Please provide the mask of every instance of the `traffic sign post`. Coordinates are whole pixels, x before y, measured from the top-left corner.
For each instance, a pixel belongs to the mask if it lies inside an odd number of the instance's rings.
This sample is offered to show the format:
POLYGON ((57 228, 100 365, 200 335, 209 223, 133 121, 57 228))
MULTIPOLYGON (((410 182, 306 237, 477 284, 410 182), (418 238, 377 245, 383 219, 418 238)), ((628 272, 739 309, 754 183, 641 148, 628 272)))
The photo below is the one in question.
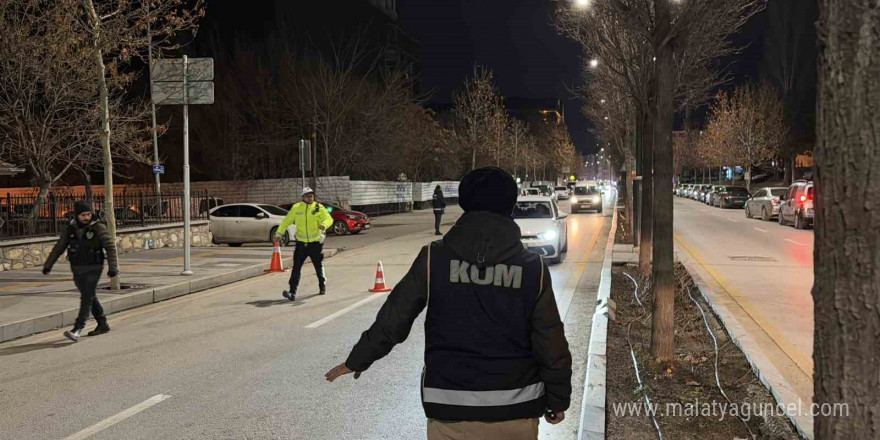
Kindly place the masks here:
MULTIPOLYGON (((188 106, 192 104, 201 105, 214 103, 213 71, 213 58, 196 58, 190 59, 185 55, 180 59, 168 59, 158 60, 151 64, 151 100, 156 105, 183 105, 183 128, 184 144, 183 167, 184 189, 183 201, 184 229, 184 267, 182 275, 192 275, 191 264, 191 217, 189 147, 188 106)), ((164 167, 157 165, 152 168, 157 175, 164 173, 164 167)))

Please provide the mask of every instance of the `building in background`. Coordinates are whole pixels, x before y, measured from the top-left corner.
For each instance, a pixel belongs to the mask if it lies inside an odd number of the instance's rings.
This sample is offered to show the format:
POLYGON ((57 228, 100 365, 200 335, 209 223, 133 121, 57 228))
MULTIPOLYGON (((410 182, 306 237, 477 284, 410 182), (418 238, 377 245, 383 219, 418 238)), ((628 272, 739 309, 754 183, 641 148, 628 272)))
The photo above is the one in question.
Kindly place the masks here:
POLYGON ((505 100, 505 106, 510 115, 528 123, 533 126, 542 123, 561 124, 565 122, 565 115, 564 108, 558 98, 523 98, 513 97, 505 100))

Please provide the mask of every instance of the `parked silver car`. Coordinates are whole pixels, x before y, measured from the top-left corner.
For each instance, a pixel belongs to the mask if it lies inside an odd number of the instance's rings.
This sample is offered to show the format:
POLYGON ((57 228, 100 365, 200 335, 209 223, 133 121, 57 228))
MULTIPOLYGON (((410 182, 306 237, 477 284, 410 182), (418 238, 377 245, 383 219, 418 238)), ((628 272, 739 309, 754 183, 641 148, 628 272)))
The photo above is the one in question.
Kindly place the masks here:
MULTIPOLYGON (((230 204, 214 208, 209 212, 210 230, 213 235, 213 243, 218 244, 227 244, 232 247, 237 247, 245 243, 273 243, 276 230, 288 212, 277 206, 265 204, 230 204)), ((292 227, 282 236, 281 245, 287 245, 290 241, 290 237, 293 232, 292 227)))
POLYGON ((747 218, 751 218, 758 217, 765 221, 769 221, 773 217, 777 217, 778 215, 781 203, 781 197, 787 192, 788 188, 784 187, 769 187, 758 190, 746 203, 745 210, 745 214, 747 218))
POLYGON ((813 182, 800 180, 793 183, 787 190, 785 194, 781 199, 781 203, 778 218, 779 224, 784 225, 790 222, 797 229, 802 229, 813 226, 813 222, 815 217, 814 206, 815 195, 813 182))

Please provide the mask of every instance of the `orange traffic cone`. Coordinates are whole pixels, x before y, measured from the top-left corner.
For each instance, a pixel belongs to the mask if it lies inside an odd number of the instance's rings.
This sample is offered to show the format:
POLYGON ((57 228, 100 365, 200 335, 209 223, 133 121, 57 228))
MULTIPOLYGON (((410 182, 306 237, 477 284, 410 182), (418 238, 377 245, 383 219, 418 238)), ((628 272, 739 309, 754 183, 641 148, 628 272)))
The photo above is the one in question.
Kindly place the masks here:
POLYGON ((373 293, 380 293, 389 292, 392 290, 386 286, 383 266, 381 261, 378 262, 376 275, 374 287, 368 290, 373 293))
POLYGON ((282 266, 282 261, 280 241, 277 238, 274 242, 274 247, 273 254, 271 260, 270 268, 263 273, 281 273, 285 272, 282 266))

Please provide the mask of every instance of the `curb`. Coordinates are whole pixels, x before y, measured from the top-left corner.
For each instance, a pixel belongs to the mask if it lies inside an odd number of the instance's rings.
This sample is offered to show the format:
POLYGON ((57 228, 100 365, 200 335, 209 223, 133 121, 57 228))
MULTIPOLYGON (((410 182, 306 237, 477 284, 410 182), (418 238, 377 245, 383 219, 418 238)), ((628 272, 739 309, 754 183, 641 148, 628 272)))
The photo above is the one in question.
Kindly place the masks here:
POLYGON ((812 402, 805 402, 794 392, 786 379, 772 363, 757 347, 755 342, 742 326, 737 318, 728 310, 727 306, 716 300, 720 296, 710 285, 706 283, 692 261, 684 262, 689 273, 703 298, 721 322, 733 342, 744 354, 752 370, 759 380, 769 391, 778 404, 787 407, 794 404, 798 409, 798 414, 787 413, 788 417, 801 437, 812 440, 814 436, 813 418, 801 414, 801 406, 809 407, 812 402))
POLYGON ((615 209, 612 218, 612 224, 606 244, 598 292, 598 305, 594 314, 589 344, 586 374, 582 401, 580 425, 578 431, 578 440, 598 440, 605 439, 606 424, 606 349, 610 292, 611 294, 611 271, 613 252, 617 223, 617 210, 615 209))
MULTIPOLYGON (((262 263, 227 272, 198 278, 191 278, 181 282, 132 292, 101 302, 106 314, 111 315, 118 312, 226 285, 263 275, 265 270, 269 268, 270 263, 262 263)), ((0 324, 0 343, 19 338, 72 325, 78 314, 78 308, 69 309, 19 321, 0 324)), ((338 249, 325 249, 324 258, 330 258, 338 254, 338 249)), ((292 264, 292 257, 282 258, 283 263, 288 267, 292 264)))

